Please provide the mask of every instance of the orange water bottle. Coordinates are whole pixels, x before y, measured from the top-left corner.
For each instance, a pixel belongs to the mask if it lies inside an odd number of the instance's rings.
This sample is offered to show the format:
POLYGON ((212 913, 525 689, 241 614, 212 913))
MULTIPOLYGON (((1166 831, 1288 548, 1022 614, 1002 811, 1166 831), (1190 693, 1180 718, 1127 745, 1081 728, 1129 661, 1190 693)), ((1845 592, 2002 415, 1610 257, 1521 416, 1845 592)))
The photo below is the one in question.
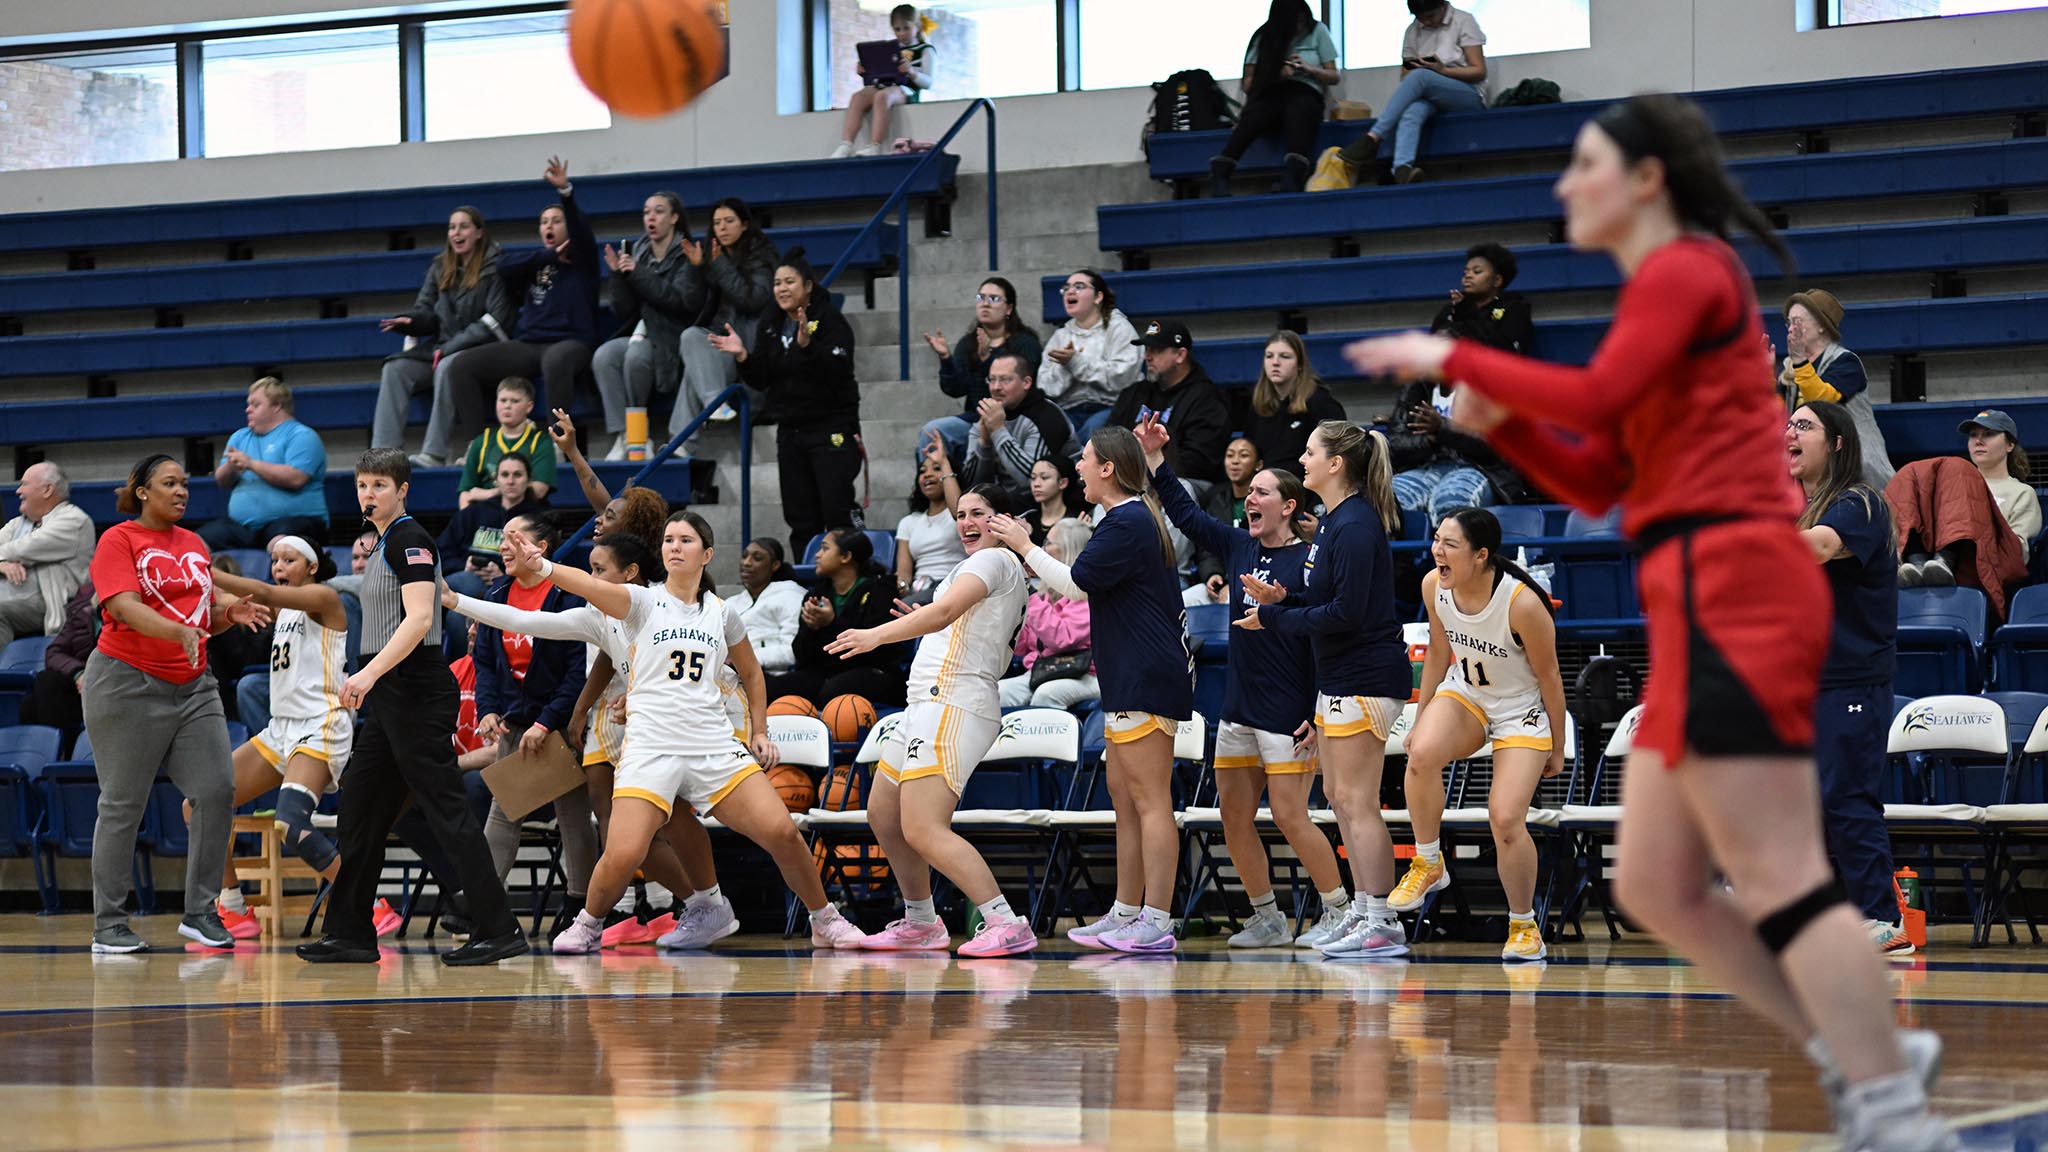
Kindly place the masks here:
POLYGON ((1900 908, 1902 929, 1917 950, 1927 947, 1926 915, 1918 874, 1910 867, 1902 867, 1896 871, 1894 885, 1900 908))

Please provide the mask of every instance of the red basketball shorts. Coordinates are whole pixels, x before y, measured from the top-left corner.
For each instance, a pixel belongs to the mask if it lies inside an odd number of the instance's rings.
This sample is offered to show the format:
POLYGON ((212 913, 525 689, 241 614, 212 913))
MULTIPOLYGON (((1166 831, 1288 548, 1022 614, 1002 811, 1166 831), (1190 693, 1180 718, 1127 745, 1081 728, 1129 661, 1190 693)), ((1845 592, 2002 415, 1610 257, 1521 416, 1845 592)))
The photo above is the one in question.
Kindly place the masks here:
POLYGON ((1810 547, 1785 522, 1743 519, 1712 523, 1679 532, 1647 546, 1639 568, 1639 591, 1646 614, 1650 666, 1644 710, 1634 744, 1661 752, 1668 767, 1689 754, 1705 757, 1810 755, 1814 738, 1814 707, 1831 632, 1832 596, 1810 547))

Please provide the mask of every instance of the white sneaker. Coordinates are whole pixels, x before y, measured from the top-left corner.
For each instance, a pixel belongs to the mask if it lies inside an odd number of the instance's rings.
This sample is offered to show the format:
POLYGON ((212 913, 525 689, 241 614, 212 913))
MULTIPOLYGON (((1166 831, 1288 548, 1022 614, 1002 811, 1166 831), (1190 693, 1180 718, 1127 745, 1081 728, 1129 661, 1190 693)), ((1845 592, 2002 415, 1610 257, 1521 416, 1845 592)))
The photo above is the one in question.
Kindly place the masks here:
POLYGON ((721 423, 730 422, 738 418, 738 412, 729 404, 722 404, 713 411, 709 418, 710 422, 721 423))
POLYGON ((1319 948, 1323 945, 1340 938, 1358 925, 1353 916, 1356 905, 1352 904, 1341 908, 1326 908, 1317 922, 1294 940, 1294 946, 1304 948, 1319 948))
POLYGON ((1081 925, 1069 930, 1066 934, 1070 941, 1090 948, 1107 950, 1107 945, 1100 942, 1100 937, 1124 927, 1134 921, 1137 917, 1120 917, 1113 914, 1105 915, 1091 924, 1081 925))
POLYGON ((856 158, 871 157, 881 154, 882 150, 881 146, 872 142, 862 144, 853 150, 851 155, 856 158))
POLYGON ((1889 922, 1874 919, 1866 921, 1866 929, 1881 955, 1889 959, 1901 959, 1911 957, 1916 951, 1916 947, 1900 926, 1889 922))
POLYGON ((1284 947, 1292 943, 1292 936, 1285 918, 1275 909, 1267 909, 1255 913, 1242 930, 1229 937, 1228 945, 1235 948, 1261 948, 1284 947))
POLYGON ((811 943, 814 948, 859 950, 866 936, 857 926, 840 914, 836 907, 828 906, 825 916, 821 918, 813 917, 811 921, 811 943))
POLYGON ((602 460, 609 462, 623 461, 627 459, 629 445, 625 435, 621 434, 617 438, 602 460))
MULTIPOLYGON (((1897 1039, 1902 1060, 1919 1081, 1924 1095, 1930 1095, 1941 1071, 1944 1046, 1941 1037, 1933 1031, 1924 1029, 1899 1029, 1897 1039)), ((1820 1085, 1834 1117, 1836 1135, 1847 1140, 1850 1124, 1846 1095, 1848 1086, 1839 1072, 1830 1063, 1823 1066, 1820 1076, 1820 1085)))
POLYGON ((854 144, 850 141, 842 140, 834 150, 829 154, 828 159, 844 159, 854 154, 854 144))
POLYGON ((1326 956, 1340 958, 1386 958, 1404 956, 1409 952, 1405 929, 1398 919, 1390 917, 1383 921, 1361 918, 1357 927, 1346 935, 1322 946, 1319 950, 1326 956))
POLYGON ((553 938, 551 949, 555 955, 583 955, 601 951, 602 926, 585 923, 583 914, 579 914, 563 931, 553 938))
POLYGON ((1929 1112, 1927 1094, 1916 1072, 1910 1071, 1848 1087, 1843 1096, 1844 1121, 1842 1146, 1845 1152, 1956 1152, 1962 1147, 1947 1123, 1929 1112))

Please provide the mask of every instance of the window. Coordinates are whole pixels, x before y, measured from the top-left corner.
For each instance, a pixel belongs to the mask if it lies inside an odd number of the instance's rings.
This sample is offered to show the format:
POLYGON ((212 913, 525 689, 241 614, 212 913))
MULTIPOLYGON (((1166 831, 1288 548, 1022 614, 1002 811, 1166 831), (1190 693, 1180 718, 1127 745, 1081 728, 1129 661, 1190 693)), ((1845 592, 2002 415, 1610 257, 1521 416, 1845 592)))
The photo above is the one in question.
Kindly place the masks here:
POLYGON ((399 69, 396 26, 386 26, 205 41, 202 48, 204 154, 212 157, 292 151, 345 148, 396 143, 400 138, 399 69))
MULTIPOLYGON (((1058 88, 1056 0, 958 0, 954 3, 918 5, 933 26, 927 37, 934 50, 935 70, 933 87, 921 97, 930 100, 998 97, 1051 92, 1058 88)), ((863 84, 855 68, 860 42, 893 39, 889 16, 900 0, 835 0, 830 6, 829 46, 826 60, 830 106, 843 109, 863 84)))
POLYGON ((0 170, 40 169, 175 159, 179 156, 175 48, 167 44, 116 50, 63 54, 0 61, 0 170))
MULTIPOLYGON (((1487 39, 1484 50, 1488 60, 1502 56, 1590 48, 1590 0, 1460 0, 1459 6, 1473 15, 1487 39)), ((1384 0, 1345 0, 1343 53, 1347 69, 1399 65, 1403 33, 1412 21, 1405 4, 1384 0)))
MULTIPOLYGON (((1243 60, 1251 37, 1264 22, 1268 6, 1237 0, 1081 0, 1079 18, 1081 88, 1096 89, 1147 86, 1181 69, 1204 68, 1222 83, 1233 84, 1243 74, 1243 60)), ((1320 12, 1321 4, 1311 3, 1311 9, 1320 12)))
POLYGON ((2048 8, 2048 0, 2029 2, 2009 0, 1827 0, 1827 25, 1836 26, 1932 17, 1958 16, 2048 8))
POLYGON ((612 122, 608 108, 581 84, 570 61, 563 12, 434 22, 424 27, 425 111, 426 140, 433 141, 608 128, 612 122))

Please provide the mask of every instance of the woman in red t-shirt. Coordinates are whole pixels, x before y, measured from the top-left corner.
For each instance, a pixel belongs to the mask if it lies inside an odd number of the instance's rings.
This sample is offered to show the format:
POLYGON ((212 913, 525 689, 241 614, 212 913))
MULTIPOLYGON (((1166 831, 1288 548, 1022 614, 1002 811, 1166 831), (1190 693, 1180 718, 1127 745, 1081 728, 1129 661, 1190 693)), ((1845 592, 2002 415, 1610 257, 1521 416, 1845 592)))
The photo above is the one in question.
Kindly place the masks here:
POLYGON ((1751 231, 1789 268, 1790 257, 1765 218, 1728 180, 1712 125, 1693 102, 1655 94, 1612 105, 1584 126, 1557 189, 1573 246, 1609 252, 1625 275, 1612 327, 1585 369, 1550 365, 1463 341, 1412 333, 1361 342, 1346 351, 1362 372, 1457 381, 1459 423, 1483 431, 1526 476, 1592 513, 1621 504, 1624 531, 1637 542, 1651 660, 1649 686, 1625 784, 1615 893, 1633 917, 1808 1047, 1849 1148, 1914 1151, 1953 1148, 1953 1136, 1927 1112, 1926 1089, 1939 1059, 1939 1037, 1895 1030, 1881 964, 1824 853, 1813 750, 1813 709, 1829 634, 1829 593, 1795 527, 1800 497, 1785 479, 1783 424, 1752 284, 1725 237, 1732 223, 1751 231))
POLYGON ((159 767, 191 804, 190 844, 181 935, 213 948, 234 947, 214 908, 230 843, 234 785, 231 756, 220 693, 206 662, 206 639, 236 624, 267 623, 268 610, 216 591, 207 549, 196 534, 178 526, 188 500, 186 471, 175 459, 159 453, 142 459, 117 497, 117 509, 134 518, 116 525, 101 536, 90 567, 104 623, 80 684, 86 732, 91 742, 100 792, 92 856, 95 915, 92 949, 96 954, 146 951, 149 945, 129 928, 123 906, 130 892, 135 840, 159 767))

